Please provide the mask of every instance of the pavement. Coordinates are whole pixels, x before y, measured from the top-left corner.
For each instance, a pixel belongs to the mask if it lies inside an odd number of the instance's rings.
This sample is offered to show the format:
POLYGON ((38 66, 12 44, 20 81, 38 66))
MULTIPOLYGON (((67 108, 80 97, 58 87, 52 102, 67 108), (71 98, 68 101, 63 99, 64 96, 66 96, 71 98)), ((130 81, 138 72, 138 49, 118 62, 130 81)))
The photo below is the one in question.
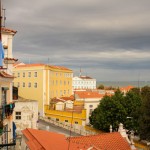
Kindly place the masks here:
POLYGON ((71 131, 71 132, 68 130, 61 127, 59 127, 55 125, 42 120, 39 120, 39 123, 38 128, 41 130, 46 130, 52 132, 63 134, 67 137, 72 136, 82 136, 79 134, 75 133, 71 131))

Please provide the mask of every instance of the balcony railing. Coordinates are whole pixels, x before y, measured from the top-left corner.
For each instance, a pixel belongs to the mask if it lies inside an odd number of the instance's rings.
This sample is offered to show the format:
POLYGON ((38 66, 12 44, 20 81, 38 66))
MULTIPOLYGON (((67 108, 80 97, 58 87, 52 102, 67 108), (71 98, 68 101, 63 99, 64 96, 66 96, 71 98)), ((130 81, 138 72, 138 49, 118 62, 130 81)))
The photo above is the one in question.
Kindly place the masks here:
POLYGON ((0 121, 0 136, 3 132, 3 121, 0 121))
POLYGON ((7 118, 8 117, 12 115, 14 107, 15 107, 15 104, 13 103, 9 103, 11 104, 6 104, 4 108, 5 117, 7 118))

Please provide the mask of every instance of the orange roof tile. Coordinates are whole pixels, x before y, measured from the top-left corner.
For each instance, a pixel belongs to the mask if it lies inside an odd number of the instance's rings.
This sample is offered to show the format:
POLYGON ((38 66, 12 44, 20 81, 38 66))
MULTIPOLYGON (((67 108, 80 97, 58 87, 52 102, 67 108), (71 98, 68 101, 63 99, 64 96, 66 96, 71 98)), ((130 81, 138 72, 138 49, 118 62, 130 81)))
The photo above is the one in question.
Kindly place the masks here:
POLYGON ((85 79, 94 79, 88 76, 81 76, 78 78, 85 79))
POLYGON ((15 68, 28 67, 33 67, 44 66, 48 66, 53 69, 66 70, 71 71, 73 71, 65 67, 61 66, 56 66, 43 64, 21 64, 23 65, 19 65, 15 68))
MULTIPOLYGON (((106 133, 95 135, 85 136, 75 137, 71 137, 70 140, 71 142, 75 143, 88 144, 92 146, 92 145, 101 150, 131 150, 130 146, 127 141, 123 138, 119 132, 115 132, 111 133, 106 133)), ((69 141, 69 138, 68 139, 69 141)))
POLYGON ((134 86, 128 85, 130 86, 122 87, 121 86, 120 90, 123 91, 129 92, 128 91, 134 88, 134 86))
POLYGON ((15 67, 17 68, 28 67, 32 67, 45 66, 45 64, 22 64, 15 67))
POLYGON ((15 35, 17 32, 17 31, 10 29, 6 28, 2 28, 2 31, 9 32, 13 32, 15 35))
POLYGON ((0 74, 1 77, 8 78, 13 78, 15 77, 3 71, 1 71, 0 74))
MULTIPOLYGON (((67 140, 65 136, 61 134, 56 133, 42 130, 30 129, 28 128, 22 131, 22 132, 27 139, 26 143, 28 146, 30 150, 68 150, 69 147, 69 150, 80 150, 78 149, 86 150, 92 146, 87 143, 86 144, 78 143, 67 140)), ((99 150, 95 148, 94 148, 90 150, 99 150)))
POLYGON ((25 135, 28 140, 27 142, 26 142, 30 149, 31 150, 37 150, 41 149, 46 150, 67 150, 67 144, 68 146, 66 139, 64 135, 55 133, 42 130, 30 129, 28 128, 22 131, 24 135, 25 135))
POLYGON ((49 65, 50 68, 56 69, 65 70, 72 71, 72 70, 67 68, 63 66, 57 66, 49 65))
POLYGON ((101 98, 105 96, 104 94, 98 94, 100 93, 93 91, 95 92, 91 91, 75 91, 75 95, 76 95, 80 98, 101 98))

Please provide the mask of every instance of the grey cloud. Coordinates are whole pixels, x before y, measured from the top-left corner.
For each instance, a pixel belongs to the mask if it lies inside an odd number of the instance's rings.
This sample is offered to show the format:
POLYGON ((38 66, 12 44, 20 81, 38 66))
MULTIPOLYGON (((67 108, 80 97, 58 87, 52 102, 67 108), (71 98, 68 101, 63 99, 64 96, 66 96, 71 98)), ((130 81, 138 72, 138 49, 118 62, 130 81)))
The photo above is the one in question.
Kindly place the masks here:
MULTIPOLYGON (((14 0, 12 1, 6 0, 2 2, 7 11, 6 12, 7 17, 6 26, 18 31, 14 38, 13 52, 15 57, 17 57, 22 61, 29 62, 41 62, 64 65, 76 69, 80 66, 86 67, 87 72, 91 72, 91 68, 94 68, 92 75, 99 78, 98 74, 102 73, 105 79, 108 77, 114 79, 113 77, 104 75, 104 72, 110 74, 115 74, 115 70, 125 71, 125 74, 130 74, 131 70, 149 70, 149 58, 142 54, 141 58, 136 58, 132 56, 125 58, 122 57, 122 52, 134 52, 133 55, 137 53, 142 52, 150 56, 150 22, 149 18, 150 10, 149 8, 150 4, 150 0, 138 0, 134 1, 128 0, 105 0, 78 0, 74 1, 64 0, 57 0, 53 1, 49 0, 37 1, 33 0, 27 1, 14 0), (97 57, 103 52, 112 53, 112 57, 97 57), (113 52, 119 52, 121 59, 115 58, 117 54, 113 52), (99 68, 99 71, 96 69, 99 68)), ((148 74, 142 76, 147 80, 150 72, 144 71, 148 74)), ((119 79, 121 75, 119 71, 118 75, 119 79)), ((127 78, 130 79, 131 76, 127 78)))

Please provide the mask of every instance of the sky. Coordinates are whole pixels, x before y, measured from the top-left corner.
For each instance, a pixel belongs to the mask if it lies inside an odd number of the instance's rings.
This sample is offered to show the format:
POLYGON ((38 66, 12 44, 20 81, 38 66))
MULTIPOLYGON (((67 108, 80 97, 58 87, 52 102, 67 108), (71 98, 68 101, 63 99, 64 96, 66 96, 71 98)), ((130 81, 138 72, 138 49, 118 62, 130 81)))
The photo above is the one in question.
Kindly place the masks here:
POLYGON ((150 4, 150 0, 77 0, 73 1, 69 0, 28 0, 24 1, 20 0, 2 0, 3 8, 6 8, 6 27, 17 31, 13 41, 13 56, 19 59, 20 62, 29 63, 42 63, 67 67, 73 70, 74 75, 79 75, 80 67, 82 75, 86 75, 95 78, 99 81, 149 81, 150 79, 150 4))

